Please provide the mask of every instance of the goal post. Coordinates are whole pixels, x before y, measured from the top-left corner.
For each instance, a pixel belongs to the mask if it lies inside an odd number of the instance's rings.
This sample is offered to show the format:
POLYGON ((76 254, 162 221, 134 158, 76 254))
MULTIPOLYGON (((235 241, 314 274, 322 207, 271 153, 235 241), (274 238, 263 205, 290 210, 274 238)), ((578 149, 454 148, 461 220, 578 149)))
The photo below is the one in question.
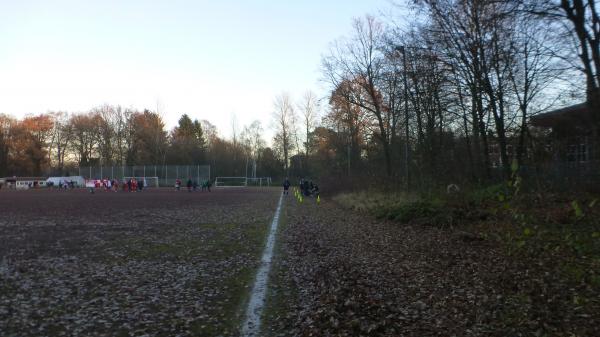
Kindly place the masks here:
POLYGON ((271 186, 272 182, 271 177, 257 177, 253 178, 247 177, 215 177, 215 187, 267 187, 271 186))
POLYGON ((248 185, 248 178, 244 177, 216 177, 215 180, 215 187, 247 187, 248 185))
POLYGON ((125 181, 127 181, 131 179, 135 179, 138 181, 144 181, 144 188, 149 187, 159 187, 159 177, 123 177, 123 181, 119 181, 122 183, 125 181))
POLYGON ((247 186, 266 187, 272 186, 271 185, 272 181, 270 177, 257 177, 253 178, 247 178, 247 186))

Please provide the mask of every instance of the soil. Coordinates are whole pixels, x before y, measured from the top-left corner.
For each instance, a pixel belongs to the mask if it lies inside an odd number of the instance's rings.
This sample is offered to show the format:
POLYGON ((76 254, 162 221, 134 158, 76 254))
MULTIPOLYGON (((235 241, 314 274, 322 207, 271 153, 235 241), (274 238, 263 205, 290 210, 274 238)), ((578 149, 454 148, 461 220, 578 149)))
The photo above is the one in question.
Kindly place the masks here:
POLYGON ((210 335, 237 336, 245 300, 260 258, 269 223, 273 215, 279 193, 268 189, 217 189, 210 193, 179 191, 172 189, 150 189, 137 193, 76 190, 62 191, 50 190, 11 191, 2 189, 0 193, 0 330, 2 336, 151 336, 210 335))

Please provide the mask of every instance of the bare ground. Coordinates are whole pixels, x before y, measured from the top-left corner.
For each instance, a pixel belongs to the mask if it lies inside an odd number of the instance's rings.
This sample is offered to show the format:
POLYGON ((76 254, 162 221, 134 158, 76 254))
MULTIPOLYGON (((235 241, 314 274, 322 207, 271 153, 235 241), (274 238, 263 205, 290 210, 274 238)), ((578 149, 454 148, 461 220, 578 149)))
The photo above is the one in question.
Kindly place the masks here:
POLYGON ((218 190, 211 193, 176 192, 170 189, 158 189, 135 193, 97 191, 94 195, 82 190, 66 191, 0 191, 0 336, 166 336, 211 335, 236 336, 248 291, 258 264, 268 225, 279 194, 269 190, 218 190))

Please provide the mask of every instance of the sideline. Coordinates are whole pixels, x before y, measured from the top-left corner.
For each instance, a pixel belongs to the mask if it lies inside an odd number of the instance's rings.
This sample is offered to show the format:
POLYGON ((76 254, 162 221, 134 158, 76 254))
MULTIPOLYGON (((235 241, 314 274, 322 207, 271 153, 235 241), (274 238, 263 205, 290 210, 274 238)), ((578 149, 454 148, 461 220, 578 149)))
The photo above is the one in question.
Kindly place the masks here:
POLYGON ((272 262, 273 251, 283 198, 283 194, 281 194, 270 229, 266 245, 261 258, 261 264, 257 272, 251 295, 246 312, 246 317, 241 332, 241 337, 254 337, 259 336, 261 323, 261 318, 265 300, 268 281, 268 277, 272 262))

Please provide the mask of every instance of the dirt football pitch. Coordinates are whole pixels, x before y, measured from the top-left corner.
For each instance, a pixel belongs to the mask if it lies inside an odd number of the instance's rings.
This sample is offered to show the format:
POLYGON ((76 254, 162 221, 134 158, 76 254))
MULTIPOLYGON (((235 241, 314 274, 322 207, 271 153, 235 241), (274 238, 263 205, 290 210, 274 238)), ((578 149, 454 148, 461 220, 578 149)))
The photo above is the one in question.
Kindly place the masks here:
POLYGON ((0 190, 0 336, 186 336, 239 335, 239 325, 260 258, 267 232, 279 198, 279 189, 216 189, 211 192, 189 192, 166 189, 147 189, 138 193, 96 191, 93 195, 84 189, 66 191, 46 190, 12 191, 0 190))

